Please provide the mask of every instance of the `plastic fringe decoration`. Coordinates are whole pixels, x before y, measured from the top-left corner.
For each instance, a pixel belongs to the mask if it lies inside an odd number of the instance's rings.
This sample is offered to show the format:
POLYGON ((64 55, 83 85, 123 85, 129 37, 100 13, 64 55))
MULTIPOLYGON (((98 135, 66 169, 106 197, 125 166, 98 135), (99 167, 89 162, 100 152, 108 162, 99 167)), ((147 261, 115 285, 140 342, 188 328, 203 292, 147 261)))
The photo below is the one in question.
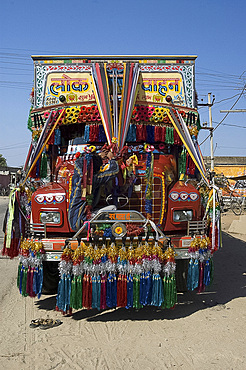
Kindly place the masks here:
POLYGON ((19 253, 19 261, 17 281, 17 287, 19 288, 19 292, 24 296, 27 296, 40 298, 42 290, 43 280, 43 268, 42 263, 45 252, 43 246, 42 242, 29 239, 25 239, 21 241, 19 253))
POLYGON ((59 270, 60 280, 58 284, 58 291, 56 301, 57 299, 56 309, 62 311, 64 315, 65 314, 69 312, 71 314, 70 305, 71 284, 71 280, 72 264, 73 266, 72 260, 73 252, 69 246, 68 248, 68 246, 64 248, 58 268, 59 270))
POLYGON ((187 279, 187 289, 192 291, 197 289, 199 294, 204 291, 206 286, 208 286, 211 284, 212 276, 212 253, 210 240, 207 236, 202 238, 194 238, 189 249, 190 260, 189 263, 187 279))

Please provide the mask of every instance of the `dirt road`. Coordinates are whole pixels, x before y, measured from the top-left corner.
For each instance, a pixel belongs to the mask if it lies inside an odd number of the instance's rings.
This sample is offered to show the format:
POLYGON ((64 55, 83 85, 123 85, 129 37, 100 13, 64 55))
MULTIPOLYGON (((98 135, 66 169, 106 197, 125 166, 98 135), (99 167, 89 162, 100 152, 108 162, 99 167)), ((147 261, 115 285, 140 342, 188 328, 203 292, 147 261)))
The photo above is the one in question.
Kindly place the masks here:
MULTIPOLYGON (((54 311, 55 296, 42 296, 40 300, 21 297, 16 287, 17 260, 0 259, 0 335, 1 339, 0 352, 0 369, 63 369, 101 369, 141 370, 152 369, 236 369, 245 369, 246 309, 245 287, 246 273, 246 243, 225 233, 223 237, 224 247, 214 255, 215 273, 213 285, 209 291, 199 295, 192 293, 179 294, 177 307, 173 310, 157 310, 150 308, 145 308, 138 311, 122 309, 106 311, 99 313, 95 310, 75 312, 71 317, 62 317, 60 313, 54 311), (48 314, 52 318, 62 319, 62 325, 45 331, 29 328, 30 321, 35 318, 46 318, 48 314)), ((0 199, 0 212, 2 212, 3 199, 0 199)))

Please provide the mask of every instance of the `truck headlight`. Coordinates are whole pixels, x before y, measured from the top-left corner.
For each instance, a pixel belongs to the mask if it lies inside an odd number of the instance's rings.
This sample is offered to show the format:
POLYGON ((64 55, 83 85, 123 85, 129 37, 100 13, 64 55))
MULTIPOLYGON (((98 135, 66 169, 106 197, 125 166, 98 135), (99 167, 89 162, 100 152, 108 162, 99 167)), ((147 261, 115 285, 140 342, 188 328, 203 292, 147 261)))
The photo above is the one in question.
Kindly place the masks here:
POLYGON ((43 211, 41 212, 40 213, 40 222, 44 224, 48 223, 59 224, 60 224, 61 217, 60 216, 60 212, 53 211, 43 211))
POLYGON ((192 210, 174 210, 173 213, 173 221, 176 222, 191 221, 192 219, 193 214, 192 210))

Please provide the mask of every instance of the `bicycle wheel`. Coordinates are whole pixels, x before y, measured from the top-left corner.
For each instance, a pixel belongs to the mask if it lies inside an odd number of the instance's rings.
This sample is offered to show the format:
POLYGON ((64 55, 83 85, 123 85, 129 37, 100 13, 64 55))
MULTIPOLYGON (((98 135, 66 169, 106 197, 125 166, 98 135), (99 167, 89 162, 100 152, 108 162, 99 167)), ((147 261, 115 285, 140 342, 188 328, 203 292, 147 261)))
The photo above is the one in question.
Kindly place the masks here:
POLYGON ((236 215, 241 215, 242 209, 241 203, 239 201, 233 200, 231 203, 231 208, 232 212, 236 215))

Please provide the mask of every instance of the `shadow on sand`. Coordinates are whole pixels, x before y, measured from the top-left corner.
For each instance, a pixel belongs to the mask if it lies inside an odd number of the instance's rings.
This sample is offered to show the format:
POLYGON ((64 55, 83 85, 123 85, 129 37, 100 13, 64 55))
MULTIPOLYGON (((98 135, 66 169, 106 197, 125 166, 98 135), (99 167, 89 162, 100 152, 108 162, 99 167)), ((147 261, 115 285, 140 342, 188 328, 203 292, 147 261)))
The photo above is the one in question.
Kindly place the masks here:
MULTIPOLYGON (((205 309, 214 306, 217 311, 225 308, 225 304, 231 301, 232 299, 246 296, 246 243, 223 232, 223 248, 218 251, 214 254, 214 280, 212 286, 206 292, 199 294, 192 292, 178 293, 178 303, 174 309, 167 310, 160 310, 150 306, 142 308, 138 311, 134 309, 119 308, 112 310, 99 311, 95 310, 84 310, 76 311, 71 315, 74 320, 86 319, 89 321, 97 321, 101 322, 127 320, 159 320, 168 319, 172 320, 186 317, 197 311, 205 309)), ((56 296, 48 296, 45 298, 41 298, 36 304, 38 308, 48 310, 54 310, 56 303, 56 296)))

